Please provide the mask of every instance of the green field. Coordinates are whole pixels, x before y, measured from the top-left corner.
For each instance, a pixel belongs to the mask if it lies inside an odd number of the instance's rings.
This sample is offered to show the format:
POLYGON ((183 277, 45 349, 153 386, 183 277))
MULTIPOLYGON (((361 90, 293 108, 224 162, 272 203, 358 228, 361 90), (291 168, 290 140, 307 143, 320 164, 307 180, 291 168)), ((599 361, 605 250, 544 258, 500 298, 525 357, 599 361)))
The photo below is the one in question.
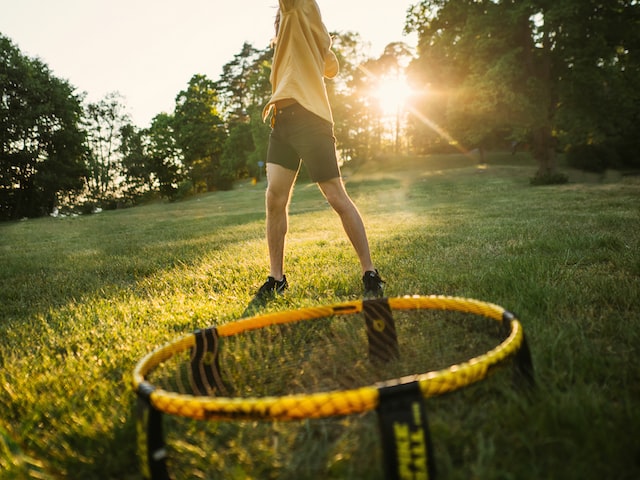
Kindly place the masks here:
MULTIPOLYGON (((474 298, 495 303, 519 315, 532 351, 538 387, 531 397, 518 392, 499 374, 471 388, 427 401, 439 478, 470 479, 640 479, 640 319, 640 177, 610 175, 600 178, 568 170, 569 184, 543 187, 529 186, 536 167, 526 155, 493 154, 482 169, 465 156, 388 159, 345 170, 346 183, 367 224, 374 259, 387 283, 387 296, 441 294, 474 298)), ((246 183, 232 191, 207 194, 176 203, 162 203, 86 216, 19 221, 0 225, 0 478, 140 479, 135 451, 136 440, 131 371, 140 358, 155 347, 195 329, 237 320, 267 273, 268 261, 264 235, 264 183, 246 183)), ((225 451, 214 462, 220 478, 380 478, 378 452, 361 451, 376 431, 368 419, 344 419, 336 425, 245 423, 212 425, 206 451, 225 451), (275 437, 287 455, 275 453, 275 437)), ((361 290, 359 266, 336 217, 313 185, 300 183, 294 194, 286 271, 291 287, 286 296, 267 307, 269 311, 358 299, 361 290)), ((183 455, 202 455, 201 451, 184 447, 183 455)), ((191 478, 211 478, 194 471, 191 478)))

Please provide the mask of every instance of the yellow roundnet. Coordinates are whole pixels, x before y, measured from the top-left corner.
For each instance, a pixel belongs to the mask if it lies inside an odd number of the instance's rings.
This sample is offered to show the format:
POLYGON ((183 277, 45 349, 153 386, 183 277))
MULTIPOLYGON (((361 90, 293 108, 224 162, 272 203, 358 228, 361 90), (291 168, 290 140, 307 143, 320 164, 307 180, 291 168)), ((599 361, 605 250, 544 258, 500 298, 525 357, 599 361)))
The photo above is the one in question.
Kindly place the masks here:
MULTIPOLYGON (((511 315, 505 316, 506 311, 498 305, 466 298, 439 296, 408 296, 387 299, 391 310, 430 309, 456 311, 475 314, 502 322, 509 321, 510 331, 509 336, 495 348, 484 354, 442 370, 404 377, 387 382, 355 389, 308 394, 287 395, 278 397, 250 397, 246 398, 199 396, 170 392, 156 388, 145 380, 145 376, 154 368, 171 357, 192 347, 195 343, 194 335, 186 336, 157 349, 146 356, 138 363, 133 372, 133 383, 135 391, 147 390, 152 406, 163 413, 200 420, 215 419, 269 419, 288 420, 346 415, 368 411, 377 408, 379 401, 379 389, 389 385, 418 382, 424 398, 432 397, 450 392, 479 381, 486 377, 489 370, 512 356, 519 350, 524 341, 524 335, 520 322, 511 315)), ((218 326, 217 331, 220 337, 236 335, 242 332, 274 325, 361 312, 363 308, 362 300, 322 307, 315 307, 262 315, 218 326)))

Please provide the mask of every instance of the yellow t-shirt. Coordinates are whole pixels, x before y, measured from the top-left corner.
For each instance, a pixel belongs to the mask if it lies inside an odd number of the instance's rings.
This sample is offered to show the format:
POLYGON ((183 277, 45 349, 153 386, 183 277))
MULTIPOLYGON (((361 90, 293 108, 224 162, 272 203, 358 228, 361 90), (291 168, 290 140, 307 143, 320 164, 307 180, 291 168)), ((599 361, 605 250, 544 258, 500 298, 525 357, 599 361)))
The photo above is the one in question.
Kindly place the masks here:
POLYGON ((268 117, 274 103, 279 100, 293 99, 308 110, 332 123, 333 118, 323 77, 332 78, 336 76, 339 68, 337 58, 331 50, 331 38, 322 20, 319 8, 315 0, 279 0, 281 19, 274 54, 271 73, 272 95, 263 112, 263 121, 268 117))

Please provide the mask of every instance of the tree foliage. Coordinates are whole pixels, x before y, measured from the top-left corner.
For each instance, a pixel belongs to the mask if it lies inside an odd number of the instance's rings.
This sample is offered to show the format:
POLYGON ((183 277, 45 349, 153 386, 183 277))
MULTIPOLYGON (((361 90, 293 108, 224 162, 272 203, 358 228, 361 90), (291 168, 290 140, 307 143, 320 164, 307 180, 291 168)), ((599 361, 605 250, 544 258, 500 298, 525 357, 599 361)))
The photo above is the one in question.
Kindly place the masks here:
POLYGON ((62 198, 73 195, 82 189, 86 170, 84 166, 84 134, 80 127, 82 113, 81 100, 67 82, 55 77, 41 60, 24 57, 8 38, 0 35, 0 219, 13 219, 50 213, 62 198))
POLYGON ((176 138, 173 115, 163 113, 155 116, 149 129, 144 132, 148 137, 148 156, 150 163, 149 169, 157 182, 160 195, 170 199, 174 199, 180 185, 184 183, 186 177, 185 166, 182 160, 183 156, 176 138))
POLYGON ((470 146, 483 147, 507 138, 531 143, 533 153, 539 163, 539 176, 551 173, 555 170, 554 153, 558 145, 599 142, 617 137, 628 139, 637 118, 639 106, 638 43, 640 39, 638 20, 640 6, 636 0, 521 0, 425 0, 413 7, 408 18, 408 28, 419 35, 419 57, 411 67, 416 81, 432 93, 421 105, 422 117, 428 117, 430 111, 452 137, 470 146))
POLYGON ((122 131, 130 122, 123 99, 119 93, 113 91, 97 102, 87 104, 84 119, 84 124, 87 134, 87 143, 89 154, 87 160, 89 175, 87 179, 87 192, 90 199, 96 201, 112 201, 122 195, 124 186, 123 181, 124 168, 122 160, 122 131))
POLYGON ((270 59, 273 52, 271 48, 259 50, 245 43, 239 53, 223 67, 223 73, 216 84, 223 103, 224 113, 229 134, 224 143, 221 162, 224 176, 230 181, 249 176, 259 178, 266 154, 269 130, 264 125, 261 119, 262 109, 271 96, 271 86, 269 82, 271 64, 270 59))
POLYGON ((174 118, 171 114, 162 113, 155 116, 150 127, 146 129, 139 129, 129 124, 121 128, 123 164, 126 181, 127 197, 133 201, 155 194, 171 200, 175 199, 180 186, 186 180, 181 151, 177 146, 174 131, 174 118))
MULTIPOLYGON (((338 153, 342 160, 354 164, 389 153, 431 153, 458 150, 503 148, 517 144, 527 145, 539 163, 538 180, 556 177, 555 152, 565 151, 572 166, 592 170, 640 166, 638 124, 640 117, 640 4, 635 0, 421 0, 408 11, 406 30, 418 33, 417 55, 401 42, 391 42, 377 59, 369 57, 359 36, 351 32, 333 32, 333 49, 340 61, 340 76, 325 83, 333 110, 338 153), (412 89, 398 94, 412 94, 409 106, 385 113, 384 97, 397 95, 392 90, 381 97, 381 86, 408 77, 412 89)), ((270 74, 273 48, 258 49, 247 43, 225 64, 217 81, 197 73, 177 95, 173 112, 158 114, 147 129, 132 125, 122 98, 115 92, 95 103, 85 103, 68 83, 54 77, 40 60, 27 58, 7 38, 0 36, 0 142, 0 220, 46 214, 58 205, 73 205, 84 199, 103 207, 131 204, 152 196, 175 199, 189 193, 230 188, 237 179, 262 176, 270 129, 262 120, 262 110, 271 95, 270 74)))
POLYGON ((375 149, 380 146, 376 143, 377 135, 377 114, 371 110, 371 94, 369 90, 372 74, 367 67, 367 63, 371 60, 364 52, 362 42, 358 34, 351 32, 333 34, 333 48, 340 63, 340 75, 335 79, 327 83, 328 94, 333 108, 335 126, 334 126, 338 149, 341 153, 343 160, 357 163, 375 155, 375 149))
POLYGON ((225 182, 220 167, 220 160, 224 141, 226 137, 225 125, 219 111, 219 99, 215 82, 202 75, 198 74, 193 76, 189 82, 187 89, 182 91, 177 95, 174 116, 174 130, 176 137, 176 143, 182 152, 184 164, 188 169, 195 188, 202 190, 211 191, 225 182))

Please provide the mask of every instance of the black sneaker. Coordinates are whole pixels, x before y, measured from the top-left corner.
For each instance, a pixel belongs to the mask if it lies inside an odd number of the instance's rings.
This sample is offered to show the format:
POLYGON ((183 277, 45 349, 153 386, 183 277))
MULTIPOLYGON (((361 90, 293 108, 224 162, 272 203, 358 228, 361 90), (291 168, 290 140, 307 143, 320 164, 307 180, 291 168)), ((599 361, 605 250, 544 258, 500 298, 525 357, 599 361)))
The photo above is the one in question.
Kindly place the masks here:
POLYGON ((383 296, 383 291, 385 282, 381 278, 377 270, 365 272, 362 279, 364 287, 364 297, 375 297, 379 298, 383 296))
POLYGON ((266 281, 258 290, 245 309, 242 315, 244 317, 256 314, 256 312, 267 304, 271 300, 275 298, 276 294, 282 295, 288 287, 288 285, 285 275, 281 281, 276 281, 274 277, 269 276, 266 281))
POLYGON ((268 276, 267 280, 259 289, 255 297, 257 299, 266 300, 273 297, 277 294, 283 294, 288 287, 286 276, 283 275, 283 279, 279 281, 275 280, 275 278, 271 276, 268 276))

